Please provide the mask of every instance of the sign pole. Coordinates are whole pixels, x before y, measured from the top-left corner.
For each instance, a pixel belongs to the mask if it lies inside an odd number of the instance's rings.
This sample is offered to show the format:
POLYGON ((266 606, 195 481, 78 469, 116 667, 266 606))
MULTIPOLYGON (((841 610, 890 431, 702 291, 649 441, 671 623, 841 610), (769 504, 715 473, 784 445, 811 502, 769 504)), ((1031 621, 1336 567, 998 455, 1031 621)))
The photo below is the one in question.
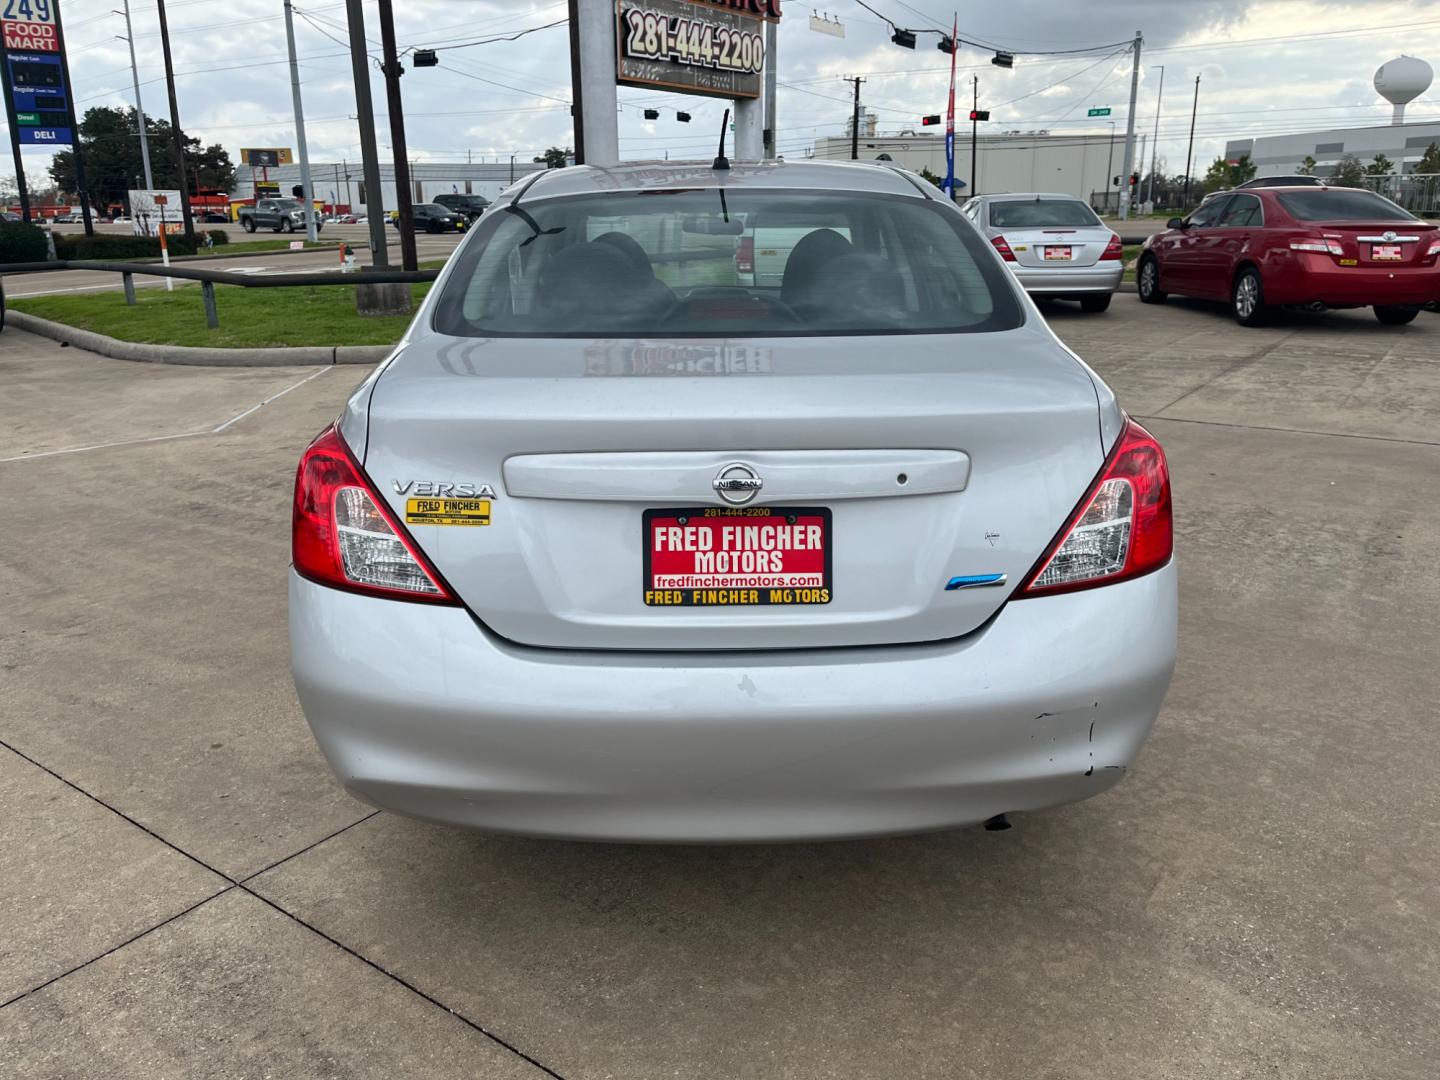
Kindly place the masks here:
MULTIPOLYGON (((165 207, 168 201, 168 197, 158 194, 153 198, 159 213, 159 240, 163 266, 169 268, 170 260, 165 225, 165 207)), ((173 279, 167 276, 166 281, 167 292, 173 292, 174 284, 173 279)))
POLYGON ((195 232, 189 195, 184 156, 184 139, 180 124, 165 4, 165 0, 157 0, 158 16, 171 120, 171 132, 181 198, 181 208, 185 234, 188 239, 194 240, 195 232))
POLYGON ((55 0, 53 6, 57 37, 60 43, 60 62, 65 93, 67 118, 72 139, 71 146, 76 172, 77 193, 80 199, 84 232, 87 237, 94 237, 94 226, 84 169, 84 156, 82 151, 80 133, 75 112, 73 97, 70 90, 71 82, 68 66, 68 58, 64 47, 63 26, 59 1, 55 0))

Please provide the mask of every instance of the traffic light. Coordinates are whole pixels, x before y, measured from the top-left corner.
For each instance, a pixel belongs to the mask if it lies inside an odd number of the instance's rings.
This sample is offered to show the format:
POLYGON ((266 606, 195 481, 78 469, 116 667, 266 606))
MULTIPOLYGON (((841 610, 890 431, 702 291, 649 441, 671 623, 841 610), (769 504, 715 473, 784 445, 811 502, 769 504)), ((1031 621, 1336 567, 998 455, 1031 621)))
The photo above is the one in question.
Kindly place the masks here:
POLYGON ((413 54, 412 59, 412 63, 415 68, 432 67, 438 66, 438 57, 436 51, 432 49, 417 49, 413 54))
POLYGON ((938 49, 947 54, 953 54, 956 50, 956 42, 948 35, 942 35, 937 45, 938 49))
POLYGON ((645 120, 654 120, 659 118, 659 113, 658 109, 646 108, 643 113, 645 120))
POLYGON ((992 58, 991 63, 996 66, 1003 68, 1013 68, 1014 60, 1014 54, 1001 51, 997 51, 992 58))
POLYGON ((895 28, 891 41, 898 46, 910 49, 915 49, 917 40, 915 32, 905 29, 895 28))
POLYGON ((941 121, 941 116, 938 114, 933 114, 922 117, 922 125, 925 126, 938 125, 941 121))
POLYGON ((971 110, 968 118, 972 121, 988 121, 990 118, 990 112, 987 110, 971 110))
POLYGON ((1130 175, 1129 184, 1133 187, 1138 185, 1141 178, 1139 172, 1135 172, 1130 175))
POLYGON ((299 199, 303 199, 304 193, 303 185, 297 184, 292 187, 292 197, 299 199))

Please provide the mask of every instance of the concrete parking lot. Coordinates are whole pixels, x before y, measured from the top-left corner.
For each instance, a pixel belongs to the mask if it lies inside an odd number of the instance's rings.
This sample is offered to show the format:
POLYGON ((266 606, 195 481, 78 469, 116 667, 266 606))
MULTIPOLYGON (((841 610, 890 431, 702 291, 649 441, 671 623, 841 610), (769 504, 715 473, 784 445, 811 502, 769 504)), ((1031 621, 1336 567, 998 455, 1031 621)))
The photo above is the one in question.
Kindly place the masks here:
POLYGON ((376 813, 341 792, 310 739, 290 684, 284 620, 289 504, 294 461, 364 372, 352 369, 180 369, 103 359, 10 330, 0 335, 0 613, 0 1076, 19 1077, 918 1077, 1037 1080, 1249 1078, 1431 1080, 1440 1057, 1440 723, 1440 572, 1440 315, 1386 329, 1366 312, 1287 317, 1266 330, 1241 330, 1217 307, 1180 301, 1152 309, 1123 294, 1103 317, 1055 304, 1050 321, 1168 446, 1174 477, 1182 608, 1180 666, 1156 730, 1134 773, 1112 793, 990 833, 976 829, 865 842, 736 848, 617 847, 488 837, 376 813))

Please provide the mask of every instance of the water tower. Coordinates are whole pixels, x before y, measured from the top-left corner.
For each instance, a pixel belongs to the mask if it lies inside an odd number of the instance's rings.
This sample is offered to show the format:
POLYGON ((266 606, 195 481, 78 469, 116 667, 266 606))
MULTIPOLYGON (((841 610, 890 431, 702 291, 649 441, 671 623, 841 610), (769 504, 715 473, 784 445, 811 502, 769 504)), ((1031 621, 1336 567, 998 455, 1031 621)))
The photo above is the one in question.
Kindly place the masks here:
POLYGON ((1373 82, 1376 91, 1393 105, 1392 126, 1404 123, 1405 106, 1429 88, 1433 78, 1431 65, 1420 59, 1402 55, 1381 65, 1375 73, 1373 82))

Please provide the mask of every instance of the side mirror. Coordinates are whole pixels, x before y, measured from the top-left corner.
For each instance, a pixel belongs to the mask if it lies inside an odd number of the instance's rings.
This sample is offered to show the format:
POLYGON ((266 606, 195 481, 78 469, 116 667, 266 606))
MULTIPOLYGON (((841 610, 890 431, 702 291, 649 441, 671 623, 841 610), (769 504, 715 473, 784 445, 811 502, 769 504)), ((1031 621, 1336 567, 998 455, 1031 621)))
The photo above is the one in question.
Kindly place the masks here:
POLYGON ((1180 229, 1182 230, 1187 227, 1185 221, 1182 219, 1177 217, 1175 218, 1171 218, 1167 223, 1167 229, 1180 229))

